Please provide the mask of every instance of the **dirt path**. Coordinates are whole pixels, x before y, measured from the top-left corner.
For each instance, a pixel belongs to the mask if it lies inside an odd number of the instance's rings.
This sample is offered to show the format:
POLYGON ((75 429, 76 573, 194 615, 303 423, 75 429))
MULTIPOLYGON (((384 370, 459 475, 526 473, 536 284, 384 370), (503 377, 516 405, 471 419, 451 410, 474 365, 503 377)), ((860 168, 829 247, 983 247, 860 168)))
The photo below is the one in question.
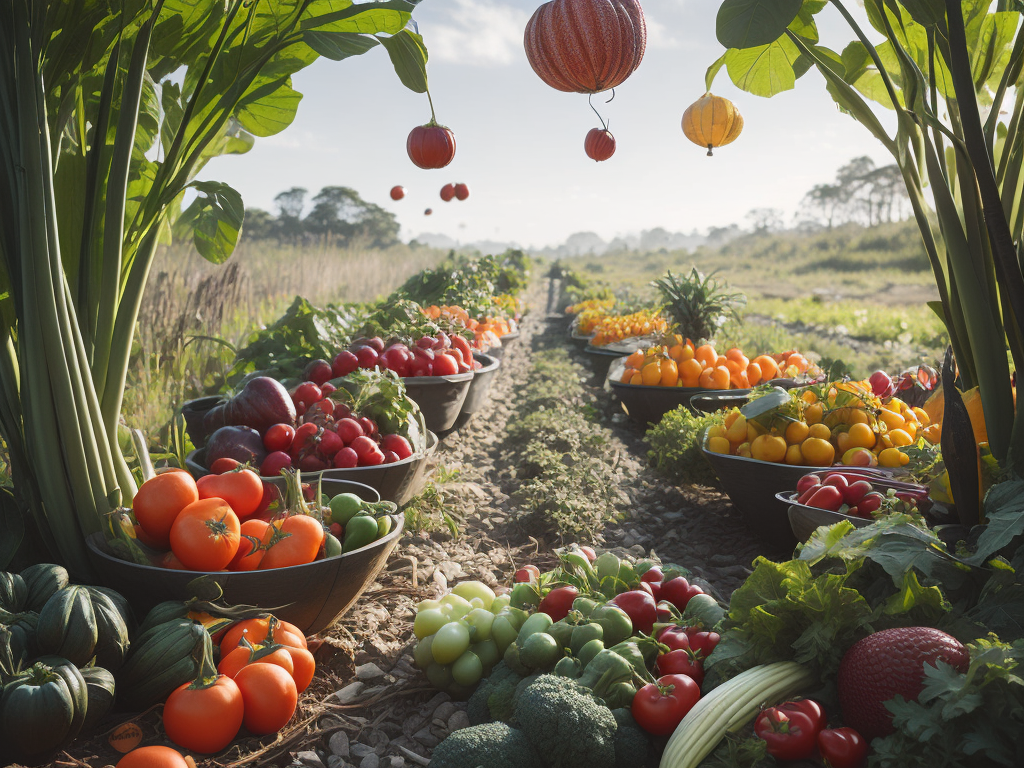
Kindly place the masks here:
MULTIPOLYGON (((702 587, 724 599, 740 584, 757 554, 775 554, 755 541, 725 497, 707 489, 674 486, 648 469, 642 431, 627 421, 618 404, 591 374, 582 354, 569 348, 562 319, 543 312, 549 296, 548 281, 537 281, 527 297, 531 311, 523 321, 521 338, 508 349, 492 385, 490 406, 463 429, 444 439, 434 459, 449 481, 438 484, 447 510, 458 520, 461 531, 457 539, 446 529, 404 537, 376 583, 340 623, 327 633, 315 651, 318 664, 317 678, 302 698, 294 723, 273 741, 252 739, 238 743, 226 754, 199 763, 200 767, 237 768, 244 766, 310 766, 314 768, 396 768, 427 764, 432 748, 451 731, 469 724, 462 705, 433 689, 412 662, 414 606, 418 601, 439 595, 458 579, 474 578, 494 586, 508 583, 517 564, 532 562, 544 570, 556 565, 551 544, 532 536, 512 523, 506 427, 520 415, 517 394, 531 375, 534 353, 556 347, 579 363, 580 378, 607 433, 623 520, 604 529, 603 541, 587 542, 690 567, 702 587)), ((76 765, 102 766, 111 760, 102 736, 75 750, 76 765)), ((141 718, 146 744, 162 736, 156 711, 141 718)))

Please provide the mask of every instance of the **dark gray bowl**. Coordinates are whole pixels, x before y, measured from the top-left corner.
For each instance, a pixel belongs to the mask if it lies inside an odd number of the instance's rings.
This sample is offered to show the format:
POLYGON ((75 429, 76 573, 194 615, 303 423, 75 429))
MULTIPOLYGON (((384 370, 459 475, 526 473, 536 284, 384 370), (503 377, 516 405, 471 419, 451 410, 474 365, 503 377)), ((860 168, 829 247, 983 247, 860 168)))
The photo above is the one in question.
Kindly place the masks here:
POLYGON ((205 415, 224 399, 219 395, 214 395, 185 402, 182 406, 182 413, 185 420, 185 429, 194 446, 200 447, 204 445, 209 434, 204 425, 205 415))
POLYGON ((489 402, 489 391, 494 378, 501 364, 500 360, 494 357, 480 353, 474 353, 474 358, 484 366, 475 371, 475 375, 460 414, 453 427, 457 429, 465 425, 475 413, 483 410, 489 402))
POLYGON ((470 372, 448 376, 403 377, 408 397, 416 402, 422 412, 427 429, 438 434, 446 431, 453 427, 460 413, 475 374, 470 372))
MULTIPOLYGON (((159 568, 120 560, 110 553, 101 533, 92 534, 86 541, 89 558, 100 584, 116 589, 126 597, 137 615, 143 615, 157 603, 169 600, 188 600, 191 596, 188 583, 201 576, 218 583, 223 591, 223 601, 230 605, 249 605, 273 610, 277 617, 294 624, 308 634, 320 633, 336 622, 374 581, 400 539, 404 525, 404 515, 393 515, 393 528, 389 534, 360 549, 335 557, 303 565, 277 569, 242 572, 219 572, 207 573, 159 568)), ((324 491, 330 495, 345 492, 360 493, 360 485, 344 481, 324 479, 324 491)))
POLYGON ((612 392, 619 399, 624 411, 633 419, 641 423, 658 423, 665 414, 683 405, 696 414, 700 408, 699 403, 710 394, 725 396, 718 407, 728 407, 745 404, 750 389, 740 390, 717 391, 700 388, 668 387, 621 383, 621 377, 624 370, 624 362, 628 356, 624 356, 613 362, 609 370, 607 380, 612 392))

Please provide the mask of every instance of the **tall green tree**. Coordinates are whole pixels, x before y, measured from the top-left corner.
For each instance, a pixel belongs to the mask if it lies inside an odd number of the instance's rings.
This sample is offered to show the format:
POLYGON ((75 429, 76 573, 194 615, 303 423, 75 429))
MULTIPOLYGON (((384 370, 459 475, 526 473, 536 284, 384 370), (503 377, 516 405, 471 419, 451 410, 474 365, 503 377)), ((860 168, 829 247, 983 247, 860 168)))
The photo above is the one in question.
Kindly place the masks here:
POLYGON ((1024 275, 1016 246, 1024 230, 1024 124, 1024 90, 1021 81, 1024 53, 1021 2, 1007 0, 863 0, 869 28, 863 27, 844 0, 723 0, 717 18, 717 38, 727 50, 707 71, 707 88, 723 68, 738 87, 765 98, 793 88, 807 72, 816 71, 839 108, 862 124, 892 155, 900 171, 929 256, 941 300, 934 305, 947 326, 964 387, 979 385, 991 450, 997 459, 1017 475, 1024 474, 1024 416, 1016 416, 1007 355, 1007 346, 1018 370, 1024 369, 1024 275), (815 16, 830 4, 848 23, 854 39, 832 49, 820 42, 815 16), (887 131, 878 115, 885 110, 896 112, 896 132, 887 131))
POLYGON ((292 75, 322 56, 338 61, 384 45, 403 84, 419 92, 426 91, 426 48, 409 24, 416 0, 57 0, 0 0, 0 388, 0 431, 11 459, 16 499, 0 503, 0 567, 7 563, 26 535, 50 557, 65 563, 80 577, 90 572, 83 538, 101 529, 104 515, 133 496, 135 485, 119 447, 119 419, 135 323, 157 244, 173 237, 190 237, 201 255, 218 264, 230 256, 243 222, 244 208, 239 193, 224 184, 195 178, 212 156, 249 151, 256 139, 283 131, 292 121, 302 95, 292 88, 292 75), (196 195, 184 209, 182 199, 190 188, 196 195))

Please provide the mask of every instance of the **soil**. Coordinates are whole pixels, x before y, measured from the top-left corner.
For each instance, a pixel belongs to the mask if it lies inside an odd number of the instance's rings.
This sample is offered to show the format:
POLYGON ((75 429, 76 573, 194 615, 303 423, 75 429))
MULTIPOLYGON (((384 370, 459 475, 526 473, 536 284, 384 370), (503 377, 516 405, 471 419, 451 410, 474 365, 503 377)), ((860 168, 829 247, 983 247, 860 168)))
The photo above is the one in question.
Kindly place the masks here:
MULTIPOLYGON (((238 768, 245 766, 309 766, 313 768, 394 768, 428 764, 432 748, 454 730, 469 724, 462 704, 433 689, 412 662, 414 605, 421 600, 440 596, 454 581, 476 578, 492 586, 508 584, 517 565, 534 562, 543 571, 555 566, 554 545, 512 524, 503 443, 506 424, 517 415, 516 392, 531 373, 532 354, 558 344, 587 369, 585 355, 569 348, 564 318, 543 310, 554 293, 546 283, 535 283, 527 301, 532 310, 523 321, 521 337, 509 346, 491 388, 490 406, 441 442, 434 461, 458 472, 457 480, 443 485, 449 511, 460 521, 457 539, 447 531, 405 536, 373 586, 338 624, 310 643, 318 663, 317 677, 300 700, 299 710, 289 727, 275 737, 241 739, 217 758, 194 757, 199 767, 238 768)), ((648 467, 642 429, 630 422, 603 383, 589 376, 582 383, 596 395, 599 411, 610 431, 623 520, 606 528, 602 540, 587 543, 640 557, 652 556, 688 567, 704 589, 724 601, 743 580, 757 555, 786 556, 754 538, 724 495, 706 488, 673 486, 648 467)), ((108 747, 109 727, 88 742, 80 742, 53 765, 98 767, 116 763, 118 755, 108 747)), ((165 743, 157 710, 135 717, 143 732, 143 744, 165 743)))

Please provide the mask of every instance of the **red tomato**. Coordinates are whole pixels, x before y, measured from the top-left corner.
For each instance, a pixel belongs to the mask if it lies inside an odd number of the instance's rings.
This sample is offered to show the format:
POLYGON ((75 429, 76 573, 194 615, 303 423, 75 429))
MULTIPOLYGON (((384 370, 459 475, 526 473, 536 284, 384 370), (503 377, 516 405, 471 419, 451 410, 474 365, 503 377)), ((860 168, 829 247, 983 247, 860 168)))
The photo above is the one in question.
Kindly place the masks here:
POLYGON ((792 710, 787 713, 777 706, 763 710, 755 720, 755 735, 766 742, 768 752, 778 760, 787 761, 807 759, 813 755, 817 741, 817 731, 811 718, 802 712, 792 710))
POLYGON ((812 474, 802 476, 797 484, 796 489, 797 493, 802 495, 803 493, 812 488, 819 486, 821 482, 820 478, 816 475, 812 474))
POLYGON ((711 653, 720 641, 720 637, 719 633, 711 631, 707 631, 697 628, 687 628, 685 631, 689 639, 689 647, 695 652, 700 654, 701 659, 706 659, 711 653))
POLYGON ((192 683, 183 684, 168 696, 163 709, 163 726, 168 737, 175 743, 189 750, 204 754, 211 754, 222 751, 236 736, 243 722, 243 698, 239 688, 230 677, 219 674, 214 683, 206 688, 194 688, 192 683))
POLYGON ((681 674, 692 678, 698 685, 702 685, 704 678, 703 666, 698 655, 691 650, 684 649, 670 651, 659 656, 656 662, 656 670, 659 675, 676 674, 681 674))
POLYGON ((344 447, 334 457, 333 465, 335 468, 344 469, 357 467, 359 462, 359 458, 355 451, 350 447, 344 447))
POLYGON ((263 443, 268 452, 279 451, 287 451, 290 447, 294 438, 295 430, 291 425, 281 423, 273 425, 269 428, 263 436, 263 443))
POLYGON ((657 636, 658 641, 667 646, 672 650, 691 650, 690 637, 682 627, 666 627, 659 632, 657 636))
POLYGON ((409 442, 404 436, 396 434, 388 434, 381 437, 381 448, 386 451, 393 451, 398 457, 400 461, 408 458, 413 455, 413 450, 409 442))
POLYGON ((305 369, 304 376, 307 381, 310 381, 319 386, 332 378, 332 364, 322 359, 317 359, 310 362, 305 369))
POLYGON ((634 630, 646 634, 651 634, 657 613, 656 603, 651 593, 641 590, 633 590, 619 594, 609 602, 620 608, 630 617, 634 630))
POLYGON ((437 376, 454 375, 458 374, 458 362, 454 356, 446 353, 437 355, 434 359, 432 369, 432 375, 437 376))
POLYGON ((301 402, 308 408, 313 404, 321 400, 323 396, 321 391, 317 385, 312 382, 304 382, 294 389, 291 394, 293 402, 298 409, 301 402))
POLYGON ((857 768, 863 764, 867 751, 867 744, 863 737, 853 728, 843 727, 834 729, 826 729, 819 732, 817 736, 817 744, 823 758, 834 768, 857 768))
POLYGON ((377 466, 385 463, 386 458, 384 453, 375 446, 372 450, 359 459, 359 466, 377 466))
POLYGON ((566 617, 571 609, 573 602, 580 593, 575 586, 565 586, 553 589, 542 599, 538 607, 538 611, 549 615, 552 621, 556 622, 566 617))
POLYGON ((661 584, 660 599, 665 600, 671 603, 680 611, 684 610, 690 598, 697 594, 702 594, 703 590, 699 587, 695 585, 690 585, 686 578, 679 576, 661 584))
POLYGON ((364 436, 364 432, 357 419, 346 417, 337 421, 336 426, 337 433, 345 444, 349 445, 358 437, 364 436))
POLYGON ((817 701, 810 699, 797 699, 799 700, 787 701, 775 707, 789 715, 794 712, 799 712, 809 717, 816 733, 827 727, 827 717, 823 708, 817 701))
POLYGON ((514 583, 524 583, 532 581, 538 581, 540 576, 540 570, 534 565, 530 564, 522 567, 517 570, 514 575, 514 583))
POLYGON ((659 678, 657 683, 649 683, 639 690, 633 700, 631 712, 640 727, 652 734, 662 736, 671 734, 700 698, 699 688, 692 678, 683 675, 666 675, 659 678))
POLYGON ((355 350, 355 355, 359 363, 359 368, 371 369, 377 366, 379 359, 379 355, 378 350, 370 346, 362 346, 355 350))
POLYGON ((256 735, 275 733, 285 726, 294 714, 297 704, 297 690, 294 679, 285 669, 272 664, 251 664, 241 669, 236 676, 235 681, 241 693, 244 705, 244 713, 243 722, 247 730, 256 735))
POLYGON ((266 551, 260 546, 270 526, 267 521, 256 519, 249 519, 240 524, 240 542, 238 550, 227 567, 229 571, 250 571, 258 568, 266 551))
POLYGON ((655 566, 647 570, 641 577, 642 582, 652 583, 661 582, 664 580, 664 575, 662 571, 659 567, 655 566))
POLYGON ((211 464, 210 469, 211 473, 218 475, 229 472, 243 465, 235 459, 227 457, 222 457, 217 459, 211 464))
POLYGON ((292 468, 293 464, 291 456, 287 453, 283 451, 275 451, 268 454, 260 466, 260 475, 263 477, 275 477, 279 475, 283 469, 292 468))
POLYGON ((437 169, 447 166, 455 156, 456 146, 454 133, 447 127, 434 124, 428 124, 413 128, 407 139, 407 153, 414 164, 423 169, 437 169))
POLYGON ((268 547, 259 567, 263 570, 304 564, 313 562, 324 540, 325 533, 322 523, 309 515, 297 514, 283 520, 276 529, 280 531, 281 537, 277 538, 276 532, 268 529, 263 541, 264 546, 268 547))
POLYGON ((263 496, 263 488, 259 475, 248 469, 221 475, 208 475, 199 479, 196 483, 200 499, 219 498, 227 502, 239 519, 244 519, 253 514, 259 506, 263 496))
POLYGON ((315 447, 316 442, 316 438, 319 432, 319 428, 316 424, 310 423, 305 423, 298 427, 295 432, 289 453, 295 458, 304 451, 315 447))
POLYGON ((352 352, 347 350, 342 350, 334 359, 332 366, 332 378, 347 376, 359 367, 359 361, 356 355, 352 352))
POLYGON ((232 560, 238 549, 240 541, 240 522, 228 504, 220 498, 208 498, 194 502, 181 511, 171 528, 170 539, 172 551, 187 570, 214 572, 223 570, 232 560))
POLYGON ((318 447, 318 451, 324 456, 328 458, 332 457, 345 446, 340 436, 335 432, 325 429, 320 436, 318 447))
POLYGON ((374 420, 365 416, 357 418, 357 421, 361 427, 365 435, 372 438, 378 434, 378 426, 374 420))
POLYGON ((861 479, 850 484, 842 491, 844 502, 848 505, 853 506, 858 504, 865 496, 873 491, 871 484, 861 479))

